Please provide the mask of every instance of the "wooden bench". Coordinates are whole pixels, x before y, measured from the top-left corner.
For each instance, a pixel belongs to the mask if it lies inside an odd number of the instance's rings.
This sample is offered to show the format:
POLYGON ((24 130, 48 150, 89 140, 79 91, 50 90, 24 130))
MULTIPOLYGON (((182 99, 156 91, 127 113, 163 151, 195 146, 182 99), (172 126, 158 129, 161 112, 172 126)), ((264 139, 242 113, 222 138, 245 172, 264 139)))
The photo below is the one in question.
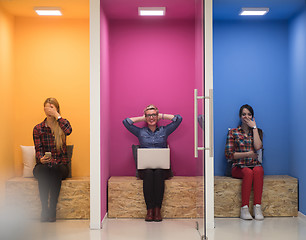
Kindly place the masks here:
MULTIPOLYGON (((111 177, 108 182, 108 218, 144 218, 146 213, 146 207, 143 195, 143 181, 138 179, 135 177, 111 177)), ((174 177, 170 180, 165 180, 165 191, 162 209, 162 214, 164 218, 193 218, 197 216, 196 207, 196 190, 198 182, 197 177, 174 177)))
MULTIPOLYGON (((90 182, 89 177, 76 177, 74 178, 69 178, 62 181, 62 185, 58 203, 57 208, 57 219, 89 219, 90 209, 90 182)), ((38 185, 38 181, 34 178, 29 178, 17 177, 6 181, 6 199, 9 204, 17 204, 17 206, 23 206, 28 209, 31 214, 30 218, 39 218, 41 211, 41 203, 39 198, 38 185)))
MULTIPOLYGON (((194 218, 199 217, 202 211, 198 204, 203 194, 203 186, 202 182, 203 178, 199 177, 177 177, 165 181, 165 191, 162 209, 162 214, 164 218, 194 218)), ((140 180, 135 177, 111 177, 108 182, 108 218, 144 218, 146 213, 146 208, 143 196, 142 180, 140 180)), ((264 176, 264 186, 262 202, 263 212, 265 216, 297 216, 298 212, 298 184, 297 179, 289 176, 280 175, 282 176, 264 176)), ((241 184, 242 180, 228 177, 215 176, 214 185, 215 217, 239 217, 241 201, 241 184)))
MULTIPOLYGON (((298 216, 298 179, 285 175, 264 175, 264 181, 262 201, 262 208, 264 216, 268 217, 271 216, 298 216)), ((241 186, 242 180, 229 177, 219 176, 215 176, 214 188, 215 194, 214 193, 215 209, 215 217, 239 217, 241 204, 241 186)), ((250 208, 252 213, 253 201, 253 191, 250 198, 250 208)))

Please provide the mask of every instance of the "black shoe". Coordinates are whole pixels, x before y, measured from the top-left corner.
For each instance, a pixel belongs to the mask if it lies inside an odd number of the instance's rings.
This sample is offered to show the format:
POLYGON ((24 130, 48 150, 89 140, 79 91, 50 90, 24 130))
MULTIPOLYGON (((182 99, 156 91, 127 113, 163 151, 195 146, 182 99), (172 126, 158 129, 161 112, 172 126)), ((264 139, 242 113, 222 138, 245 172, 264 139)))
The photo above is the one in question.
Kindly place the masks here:
POLYGON ((49 220, 50 219, 46 216, 42 216, 40 219, 40 222, 48 222, 49 220))
POLYGON ((51 222, 56 222, 56 217, 50 217, 48 221, 51 222))
POLYGON ((46 210, 42 210, 41 215, 40 222, 48 222, 49 220, 49 213, 48 215, 49 210, 45 209, 46 210))
POLYGON ((50 210, 49 219, 48 221, 51 222, 55 222, 56 220, 56 210, 50 210))

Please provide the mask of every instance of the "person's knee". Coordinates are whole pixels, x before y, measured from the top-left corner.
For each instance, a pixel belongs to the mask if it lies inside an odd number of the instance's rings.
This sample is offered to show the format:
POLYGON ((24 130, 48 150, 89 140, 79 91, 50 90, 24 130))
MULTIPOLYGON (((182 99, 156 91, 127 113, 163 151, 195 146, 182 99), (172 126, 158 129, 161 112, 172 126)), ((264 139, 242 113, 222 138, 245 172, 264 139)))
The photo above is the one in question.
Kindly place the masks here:
POLYGON ((258 175, 263 176, 264 174, 264 172, 263 167, 259 166, 256 167, 255 166, 253 170, 254 174, 254 175, 258 175))
POLYGON ((165 174, 165 170, 163 169, 156 169, 154 172, 154 176, 160 178, 160 179, 164 179, 165 174))
POLYGON ((59 167, 61 175, 62 180, 63 179, 66 179, 68 177, 69 173, 69 169, 67 165, 60 165, 59 167))
POLYGON ((162 175, 164 172, 164 170, 162 169, 156 169, 154 172, 155 175, 162 175))
POLYGON ((243 178, 253 178, 253 170, 249 168, 245 167, 245 169, 244 167, 242 171, 243 175, 243 178))
POLYGON ((57 181, 61 180, 66 177, 66 171, 65 166, 61 165, 56 165, 58 166, 52 166, 54 167, 50 168, 50 174, 52 178, 53 179, 57 181))
POLYGON ((34 167, 33 172, 33 174, 36 179, 37 179, 44 176, 48 174, 49 170, 48 166, 43 164, 38 164, 34 167))
POLYGON ((145 179, 149 178, 153 178, 154 174, 153 170, 151 169, 146 169, 144 171, 143 169, 143 174, 144 178, 147 178, 145 179))

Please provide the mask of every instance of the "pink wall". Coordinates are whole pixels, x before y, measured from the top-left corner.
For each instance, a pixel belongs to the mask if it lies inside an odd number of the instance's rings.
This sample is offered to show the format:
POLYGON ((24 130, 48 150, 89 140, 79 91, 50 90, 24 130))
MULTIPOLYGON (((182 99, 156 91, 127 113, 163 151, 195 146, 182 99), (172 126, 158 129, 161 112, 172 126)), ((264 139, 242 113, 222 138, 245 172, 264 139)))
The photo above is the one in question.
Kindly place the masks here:
POLYGON ((204 88, 203 73, 204 75, 203 69, 204 65, 203 58, 203 52, 204 54, 203 47, 203 0, 195 0, 196 7, 195 16, 195 60, 196 58, 195 65, 195 73, 196 71, 195 80, 195 85, 198 90, 198 95, 203 95, 204 93, 204 88))
MULTIPOLYGON (((113 20, 109 21, 110 87, 110 122, 109 126, 110 136, 109 141, 109 153, 110 175, 135 175, 135 167, 132 156, 131 145, 139 143, 137 138, 126 130, 122 123, 123 118, 142 115, 144 107, 149 104, 156 104, 162 113, 180 114, 183 118, 182 124, 168 139, 171 149, 172 168, 175 175, 196 175, 196 162, 193 156, 193 91, 195 84, 195 27, 194 20, 162 20, 154 19, 148 20, 142 19, 140 20, 113 20)), ((108 112, 101 112, 103 119, 108 112)), ((102 105, 106 104, 102 98, 102 105)))
MULTIPOLYGON (((195 37, 195 88, 198 89, 198 95, 201 96, 205 95, 204 88, 204 70, 203 72, 204 65, 203 52, 204 54, 203 47, 203 0, 195 0, 195 37)), ((203 175, 203 162, 204 154, 203 150, 198 152, 197 171, 197 175, 203 175)), ((200 147, 204 146, 204 133, 202 128, 198 124, 198 144, 200 147)), ((204 110, 203 106, 204 104, 204 100, 198 100, 198 115, 204 115, 204 110)))
POLYGON ((110 90, 109 81, 110 83, 109 74, 109 45, 108 22, 103 11, 101 9, 101 64, 101 83, 100 87, 101 97, 101 149, 100 147, 101 153, 101 197, 102 201, 101 210, 101 214, 102 218, 106 215, 107 202, 107 181, 109 177, 109 139, 110 109, 110 103, 109 99, 110 95, 110 90))

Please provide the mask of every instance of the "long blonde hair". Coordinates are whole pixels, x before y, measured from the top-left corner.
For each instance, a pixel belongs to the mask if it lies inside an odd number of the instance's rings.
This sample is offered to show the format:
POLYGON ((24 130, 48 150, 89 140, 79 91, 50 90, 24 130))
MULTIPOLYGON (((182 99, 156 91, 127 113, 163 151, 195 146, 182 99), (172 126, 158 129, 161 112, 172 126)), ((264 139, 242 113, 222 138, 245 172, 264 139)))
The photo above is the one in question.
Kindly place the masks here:
MULTIPOLYGON (((59 125, 58 121, 54 117, 54 124, 52 128, 51 127, 53 136, 54 134, 55 140, 56 149, 59 151, 62 149, 65 142, 66 137, 63 131, 59 125)), ((58 101, 54 98, 47 98, 44 103, 44 107, 47 103, 52 104, 56 107, 58 113, 60 114, 60 107, 58 101)))

